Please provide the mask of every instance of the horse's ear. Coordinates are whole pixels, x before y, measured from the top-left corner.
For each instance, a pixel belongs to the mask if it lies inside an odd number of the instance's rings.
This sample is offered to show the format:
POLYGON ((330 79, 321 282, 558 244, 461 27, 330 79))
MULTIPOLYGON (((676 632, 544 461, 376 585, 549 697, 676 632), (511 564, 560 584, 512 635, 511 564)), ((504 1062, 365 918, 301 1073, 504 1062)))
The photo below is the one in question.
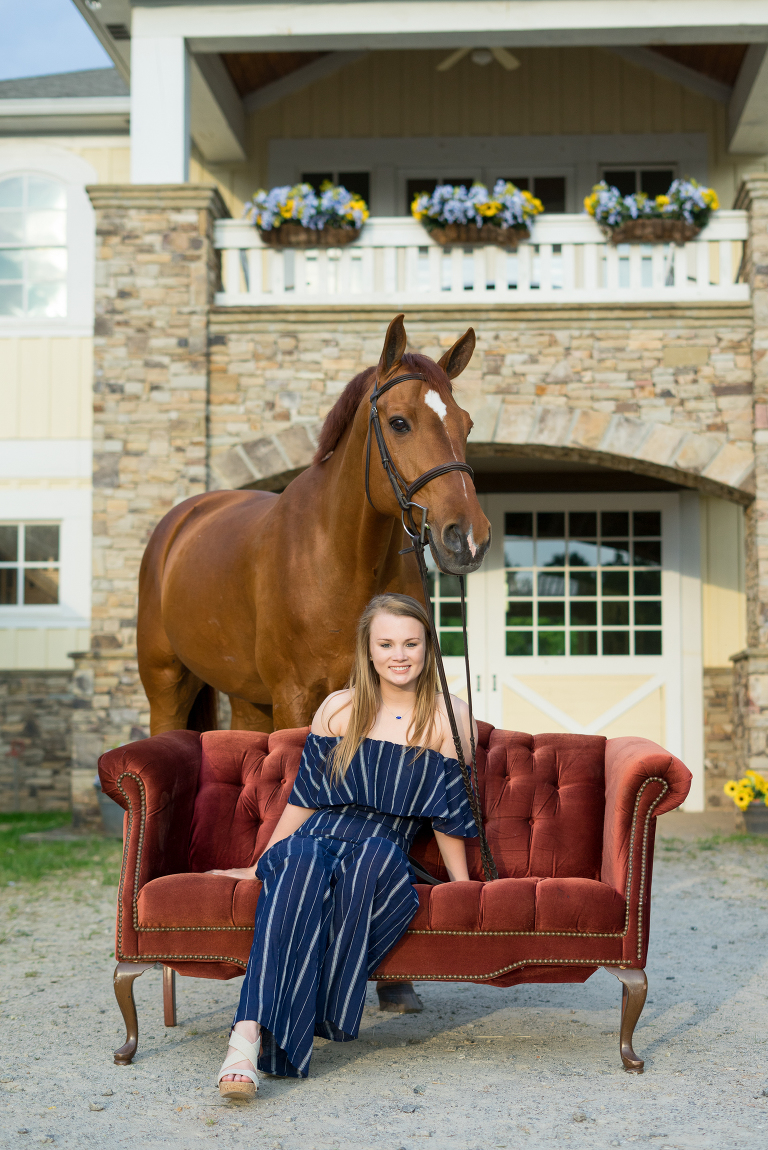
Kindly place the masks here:
POLYGON ((388 327, 378 369, 379 378, 386 376, 401 360, 406 351, 407 339, 403 321, 405 316, 401 313, 392 320, 388 327))
POLYGON ((465 369, 471 358, 476 346, 476 336, 473 328, 469 328, 443 356, 440 360, 438 365, 450 379, 454 379, 465 369))

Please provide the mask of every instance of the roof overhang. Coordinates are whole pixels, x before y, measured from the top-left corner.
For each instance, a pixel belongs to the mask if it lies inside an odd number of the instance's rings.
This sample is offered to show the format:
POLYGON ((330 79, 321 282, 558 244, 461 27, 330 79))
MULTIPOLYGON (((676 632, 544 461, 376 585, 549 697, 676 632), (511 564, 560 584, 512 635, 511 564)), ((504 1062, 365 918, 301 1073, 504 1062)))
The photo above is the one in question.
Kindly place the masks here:
POLYGON ((99 132, 127 133, 129 127, 130 107, 130 97, 125 96, 109 97, 77 97, 14 99, 0 100, 0 134, 15 133, 72 132, 80 134, 99 132))

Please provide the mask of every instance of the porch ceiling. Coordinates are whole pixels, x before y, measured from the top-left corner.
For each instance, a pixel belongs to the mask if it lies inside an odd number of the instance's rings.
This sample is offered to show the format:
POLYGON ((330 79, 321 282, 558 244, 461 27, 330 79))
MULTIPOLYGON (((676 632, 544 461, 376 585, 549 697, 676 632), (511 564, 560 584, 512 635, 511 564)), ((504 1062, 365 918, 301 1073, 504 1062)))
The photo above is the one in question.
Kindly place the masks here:
POLYGON ((289 75, 326 56, 327 52, 317 51, 306 52, 241 52, 223 53, 222 58, 240 96, 245 97, 289 75))

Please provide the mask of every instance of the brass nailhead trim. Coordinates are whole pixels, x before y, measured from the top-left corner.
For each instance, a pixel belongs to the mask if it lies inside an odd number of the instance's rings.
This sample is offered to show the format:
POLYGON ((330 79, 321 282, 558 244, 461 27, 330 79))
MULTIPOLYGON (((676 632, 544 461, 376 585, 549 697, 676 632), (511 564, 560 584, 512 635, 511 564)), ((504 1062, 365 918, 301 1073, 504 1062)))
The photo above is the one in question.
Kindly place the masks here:
POLYGON ((622 939, 624 935, 620 933, 578 932, 530 931, 462 931, 440 930, 408 930, 407 934, 426 935, 450 935, 481 938, 497 936, 546 937, 606 938, 622 939))
POLYGON ((155 927, 139 926, 139 931, 143 933, 152 932, 198 932, 207 931, 211 932, 226 931, 253 931, 254 927, 240 927, 232 926, 210 927, 155 927))
POLYGON ((592 959, 574 959, 553 958, 549 959, 523 960, 511 964, 495 971, 479 974, 444 975, 412 974, 391 974, 383 975, 377 974, 376 978, 381 980, 410 981, 449 981, 486 980, 500 975, 522 966, 578 965, 583 966, 626 966, 626 960, 598 958, 592 959))

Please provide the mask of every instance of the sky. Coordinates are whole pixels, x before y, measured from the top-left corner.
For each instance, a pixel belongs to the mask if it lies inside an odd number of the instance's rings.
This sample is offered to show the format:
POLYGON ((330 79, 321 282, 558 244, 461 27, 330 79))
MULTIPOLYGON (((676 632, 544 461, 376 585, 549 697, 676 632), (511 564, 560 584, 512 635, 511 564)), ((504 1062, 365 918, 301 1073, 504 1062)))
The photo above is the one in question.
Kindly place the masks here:
POLYGON ((111 60, 71 0, 0 0, 0 80, 108 67, 112 66, 111 60))

